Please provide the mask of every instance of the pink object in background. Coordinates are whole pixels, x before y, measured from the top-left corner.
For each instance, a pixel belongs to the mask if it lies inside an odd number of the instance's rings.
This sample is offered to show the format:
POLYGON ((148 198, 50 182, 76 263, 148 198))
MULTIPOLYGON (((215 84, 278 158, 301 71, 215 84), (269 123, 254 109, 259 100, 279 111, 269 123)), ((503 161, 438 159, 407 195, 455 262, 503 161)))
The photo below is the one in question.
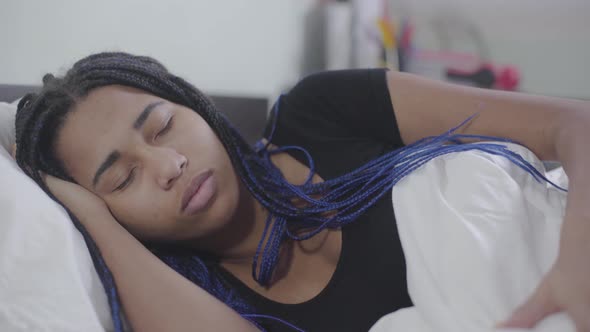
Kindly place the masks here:
POLYGON ((446 50, 429 50, 416 48, 413 41, 415 28, 411 20, 402 20, 398 46, 400 55, 400 70, 440 80, 486 88, 513 91, 517 91, 521 80, 520 72, 514 65, 495 65, 485 59, 482 55, 471 54, 446 50))
POLYGON ((504 90, 515 91, 520 83, 520 73, 516 67, 508 65, 501 68, 496 72, 496 77, 497 79, 496 84, 496 88, 504 90))
POLYGON ((452 81, 476 86, 484 88, 490 88, 504 90, 515 91, 519 85, 520 79, 520 72, 513 66, 495 66, 490 63, 483 63, 478 65, 475 69, 467 69, 447 68, 446 73, 446 78, 452 81))

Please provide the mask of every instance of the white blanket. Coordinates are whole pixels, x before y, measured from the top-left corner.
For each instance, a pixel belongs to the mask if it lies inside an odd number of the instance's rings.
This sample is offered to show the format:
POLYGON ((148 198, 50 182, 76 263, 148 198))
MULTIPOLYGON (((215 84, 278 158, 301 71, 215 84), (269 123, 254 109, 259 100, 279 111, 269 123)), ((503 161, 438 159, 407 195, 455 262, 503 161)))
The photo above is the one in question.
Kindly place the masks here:
MULTIPOLYGON (((415 332, 448 331, 500 331, 493 326, 505 318, 533 292, 544 274, 550 268, 557 256, 560 228, 565 208, 566 194, 545 183, 540 183, 523 170, 504 158, 477 151, 470 151, 443 156, 433 160, 414 172, 394 187, 392 194, 397 224, 407 263, 408 289, 415 306, 386 315, 372 327, 371 332, 411 331, 415 332)), ((574 331, 574 325, 565 313, 557 313, 543 320, 532 330, 539 332, 574 331)), ((520 146, 506 144, 534 165, 539 171, 544 172, 543 164, 528 150, 520 146)), ((548 175, 566 187, 568 182, 561 168, 548 175)), ((502 331, 516 331, 521 329, 503 329, 502 331)))

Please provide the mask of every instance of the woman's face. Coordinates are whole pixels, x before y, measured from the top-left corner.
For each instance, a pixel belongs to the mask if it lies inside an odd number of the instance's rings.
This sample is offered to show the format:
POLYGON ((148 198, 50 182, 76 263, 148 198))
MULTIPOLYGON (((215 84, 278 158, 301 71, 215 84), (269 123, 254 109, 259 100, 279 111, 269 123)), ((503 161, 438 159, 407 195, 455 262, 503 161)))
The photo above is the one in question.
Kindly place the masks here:
POLYGON ((219 230, 229 222, 237 208, 240 190, 238 180, 226 151, 216 135, 199 114, 186 107, 175 104, 133 88, 113 85, 95 89, 85 98, 77 103, 66 119, 56 141, 56 153, 70 175, 81 185, 101 197, 107 204, 115 218, 136 236, 143 240, 170 241, 193 239, 205 236, 219 230), (187 205, 186 197, 193 197, 187 205), (198 188, 196 195, 189 195, 198 188))

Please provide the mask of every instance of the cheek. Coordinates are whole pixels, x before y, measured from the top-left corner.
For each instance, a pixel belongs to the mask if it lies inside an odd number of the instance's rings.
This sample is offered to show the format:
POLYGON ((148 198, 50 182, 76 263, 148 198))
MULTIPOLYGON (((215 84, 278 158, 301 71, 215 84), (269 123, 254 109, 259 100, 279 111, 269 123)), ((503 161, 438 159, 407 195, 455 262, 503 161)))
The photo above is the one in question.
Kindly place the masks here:
POLYGON ((226 223, 229 219, 237 217, 234 214, 239 206, 240 196, 240 181, 228 160, 227 168, 218 174, 217 181, 218 181, 219 195, 216 208, 217 209, 211 212, 220 220, 225 220, 226 223))
POLYGON ((135 235, 141 237, 151 237, 165 232, 166 225, 171 223, 166 221, 171 217, 165 214, 166 209, 156 202, 144 199, 139 195, 130 194, 125 197, 119 197, 105 200, 115 219, 135 235))

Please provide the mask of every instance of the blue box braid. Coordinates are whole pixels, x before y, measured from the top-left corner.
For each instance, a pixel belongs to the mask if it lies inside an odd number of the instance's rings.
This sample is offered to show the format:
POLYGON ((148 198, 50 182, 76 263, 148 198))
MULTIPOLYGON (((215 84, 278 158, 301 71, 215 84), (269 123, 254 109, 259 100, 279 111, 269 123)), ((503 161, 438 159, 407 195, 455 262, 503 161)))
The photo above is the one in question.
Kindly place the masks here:
MULTIPOLYGON (((211 101, 198 90, 180 78, 169 73, 160 63, 148 57, 136 56, 118 52, 106 52, 92 55, 80 60, 62 77, 58 78, 48 73, 43 79, 44 85, 39 94, 28 94, 19 102, 15 124, 17 149, 16 154, 17 163, 51 198, 59 202, 46 186, 38 172, 44 172, 70 182, 76 182, 67 172, 62 162, 56 158, 55 147, 55 136, 63 124, 68 113, 76 103, 94 89, 103 86, 117 84, 134 87, 168 100, 189 107, 199 113, 209 124, 216 133, 228 151, 230 158, 240 174, 240 162, 235 151, 239 148, 246 154, 254 152, 239 134, 220 113, 216 111, 211 101)), ((214 270, 210 260, 206 261, 193 253, 181 253, 149 248, 163 261, 186 278, 192 281, 262 328, 255 320, 269 317, 248 316, 256 313, 246 303, 232 292, 214 270)), ((105 289, 111 310, 115 331, 123 331, 121 307, 113 277, 94 241, 76 217, 64 206, 76 227, 83 235, 98 274, 105 289)), ((259 189, 251 184, 248 188, 259 189)))
POLYGON ((438 136, 427 137, 402 148, 391 151, 342 176, 316 184, 311 183, 314 170, 313 160, 307 151, 297 146, 286 146, 273 150, 268 149, 276 127, 280 103, 280 99, 272 110, 275 114, 270 136, 267 144, 257 143, 256 148, 270 169, 266 173, 269 181, 274 183, 279 199, 285 197, 302 199, 308 204, 303 207, 296 207, 285 202, 277 202, 266 223, 262 239, 258 246, 253 263, 253 277, 263 283, 270 279, 275 266, 281 242, 285 237, 298 241, 308 239, 325 229, 341 227, 354 221, 404 177, 434 158, 446 154, 471 150, 480 150, 491 154, 503 156, 530 174, 538 181, 547 181, 557 188, 566 191, 549 180, 532 165, 520 155, 510 150, 504 145, 485 141, 494 141, 512 143, 519 143, 504 138, 480 135, 456 134, 455 132, 474 118, 477 114, 473 115, 457 126, 438 136), (303 185, 293 185, 285 181, 280 172, 270 163, 270 155, 291 149, 302 150, 308 160, 310 171, 307 179, 303 185), (462 140, 485 140, 484 142, 461 144, 462 140), (325 193, 319 199, 311 196, 319 193, 325 193), (272 224, 267 242, 263 242, 272 224), (327 212, 335 212, 327 217, 327 212))

